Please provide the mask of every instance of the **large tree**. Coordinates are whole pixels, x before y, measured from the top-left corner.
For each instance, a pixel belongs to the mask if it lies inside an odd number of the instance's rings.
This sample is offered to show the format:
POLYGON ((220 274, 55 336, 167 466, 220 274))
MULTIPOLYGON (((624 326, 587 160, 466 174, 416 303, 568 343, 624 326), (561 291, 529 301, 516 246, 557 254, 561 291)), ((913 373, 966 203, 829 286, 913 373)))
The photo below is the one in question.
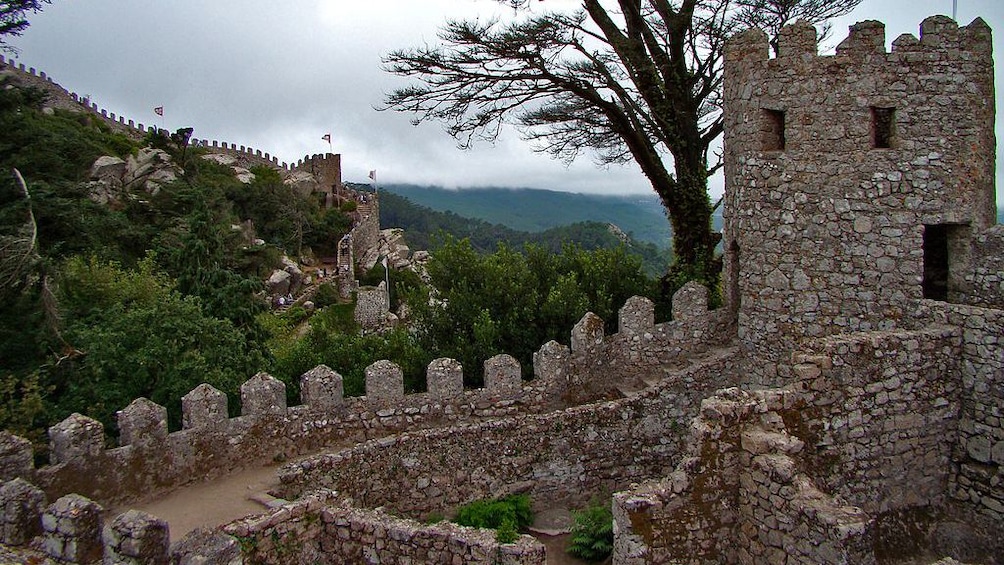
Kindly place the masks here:
POLYGON ((43 4, 47 4, 51 0, 0 0, 0 50, 10 50, 5 40, 9 36, 19 36, 29 25, 26 14, 40 11, 43 4))
MULTIPOLYGON (((719 275, 714 250, 719 238, 710 225, 713 207, 707 192, 708 177, 721 167, 721 155, 712 154, 713 141, 722 133, 720 101, 724 41, 748 25, 759 25, 773 32, 792 19, 802 17, 814 23, 851 11, 861 0, 582 0, 580 9, 573 12, 532 13, 514 21, 448 21, 440 31, 441 44, 392 52, 383 60, 389 72, 418 79, 417 83, 389 94, 387 107, 417 114, 416 122, 433 119, 445 122, 449 133, 465 148, 478 139, 496 139, 505 123, 514 124, 541 150, 568 161, 591 149, 601 165, 636 161, 665 206, 673 229, 675 264, 671 271, 674 288, 688 278, 714 283, 719 275)), ((526 8, 529 0, 497 0, 518 9, 526 8)))

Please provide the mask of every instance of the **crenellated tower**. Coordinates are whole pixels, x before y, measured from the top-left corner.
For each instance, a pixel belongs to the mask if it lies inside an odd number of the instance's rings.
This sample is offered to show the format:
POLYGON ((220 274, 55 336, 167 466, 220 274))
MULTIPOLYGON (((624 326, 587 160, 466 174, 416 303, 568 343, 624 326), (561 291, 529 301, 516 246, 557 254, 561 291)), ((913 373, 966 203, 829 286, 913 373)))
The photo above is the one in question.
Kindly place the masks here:
POLYGON ((994 167, 995 163, 993 66, 990 29, 981 18, 961 28, 948 17, 934 16, 922 21, 920 39, 906 33, 893 41, 891 53, 886 51, 884 24, 874 21, 857 23, 832 56, 818 56, 816 30, 804 21, 782 29, 777 57, 771 59, 766 34, 750 29, 732 41, 726 53, 724 106, 726 191, 724 221, 726 298, 738 320, 740 339, 764 383, 784 378, 777 368, 803 340, 840 333, 898 328, 912 302, 923 298, 952 301, 965 296, 972 238, 995 223, 994 167))

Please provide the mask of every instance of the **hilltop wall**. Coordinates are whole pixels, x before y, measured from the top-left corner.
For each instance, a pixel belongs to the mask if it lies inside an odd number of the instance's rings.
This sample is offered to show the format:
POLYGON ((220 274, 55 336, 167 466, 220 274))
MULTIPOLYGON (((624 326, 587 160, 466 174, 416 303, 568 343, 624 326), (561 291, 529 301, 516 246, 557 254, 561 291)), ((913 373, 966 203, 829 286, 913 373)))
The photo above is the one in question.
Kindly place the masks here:
MULTIPOLYGON (((403 432, 485 421, 521 414, 538 414, 568 405, 562 398, 583 396, 566 392, 571 387, 598 388, 585 380, 569 378, 575 366, 612 355, 617 346, 631 341, 615 335, 609 345, 575 353, 554 342, 545 344, 534 357, 535 380, 523 383, 518 362, 506 355, 485 362, 486 389, 463 390, 463 369, 456 361, 441 359, 429 364, 427 379, 428 393, 404 394, 402 370, 386 360, 366 368, 366 397, 344 398, 340 374, 320 365, 301 377, 301 406, 286 407, 285 384, 262 372, 241 385, 241 416, 229 418, 227 395, 204 383, 182 398, 183 429, 168 433, 166 409, 146 399, 138 399, 118 413, 119 446, 106 450, 102 424, 77 413, 50 429, 50 466, 33 469, 30 442, 6 434, 0 448, 0 479, 7 480, 19 476, 37 483, 52 499, 73 491, 107 505, 227 473, 243 466, 287 459, 327 448, 337 449, 403 432)), ((622 312, 621 333, 637 335, 651 330, 651 324, 631 316, 638 306, 647 311, 653 306, 646 299, 634 298, 622 312)), ((665 339, 642 342, 655 349, 692 349, 691 336, 676 340, 670 336, 665 339)), ((628 369, 621 377, 605 372, 595 377, 607 382, 628 381, 632 374, 628 369)), ((584 339, 575 331, 573 343, 584 339)), ((705 318, 717 315, 704 309, 705 318)))
MULTIPOLYGON (((112 112, 94 102, 87 96, 81 96, 62 87, 43 71, 39 71, 0 54, 0 75, 9 74, 19 83, 45 90, 50 95, 45 106, 75 112, 86 112, 99 119, 116 131, 127 135, 136 140, 141 140, 146 134, 166 131, 156 125, 143 123, 112 112)), ((293 163, 280 162, 278 158, 260 149, 225 141, 193 137, 189 142, 192 146, 205 148, 215 153, 224 153, 237 157, 244 167, 255 165, 268 166, 284 172, 303 170, 313 173, 317 160, 327 160, 331 155, 307 155, 293 163)), ((341 186, 340 155, 334 155, 338 162, 332 167, 324 166, 319 177, 324 187, 329 191, 333 185, 341 186)))

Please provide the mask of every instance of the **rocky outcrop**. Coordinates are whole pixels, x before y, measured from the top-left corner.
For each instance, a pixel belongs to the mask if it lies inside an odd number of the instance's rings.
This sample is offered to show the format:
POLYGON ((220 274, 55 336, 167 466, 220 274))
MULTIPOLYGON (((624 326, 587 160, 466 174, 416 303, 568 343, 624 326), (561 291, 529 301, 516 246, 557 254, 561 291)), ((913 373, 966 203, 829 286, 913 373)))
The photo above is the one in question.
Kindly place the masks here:
POLYGON ((126 195, 138 192, 154 195, 164 186, 177 180, 183 171, 171 161, 171 157, 164 150, 149 148, 142 148, 135 155, 131 155, 124 160, 113 156, 103 156, 98 158, 92 166, 89 174, 91 181, 88 185, 90 199, 101 204, 120 202, 126 195))
POLYGON ((292 188, 295 193, 301 196, 308 196, 314 192, 319 190, 320 186, 314 175, 306 171, 294 171, 284 180, 284 184, 292 188))
POLYGON ((249 184, 256 179, 256 175, 246 168, 239 165, 237 159, 229 155, 217 153, 211 153, 202 156, 203 159, 214 162, 221 165, 230 167, 236 179, 244 184, 249 184))

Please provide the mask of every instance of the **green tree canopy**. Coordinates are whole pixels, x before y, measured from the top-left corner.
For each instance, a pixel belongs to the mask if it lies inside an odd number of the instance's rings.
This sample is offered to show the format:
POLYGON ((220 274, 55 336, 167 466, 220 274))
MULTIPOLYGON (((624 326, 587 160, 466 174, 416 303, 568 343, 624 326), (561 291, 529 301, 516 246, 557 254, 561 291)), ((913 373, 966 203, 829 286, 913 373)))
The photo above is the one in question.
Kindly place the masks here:
MULTIPOLYGON (((535 14, 513 21, 447 21, 440 33, 441 44, 392 52, 384 61, 389 72, 416 79, 416 83, 392 92, 387 99, 388 108, 417 114, 415 121, 440 120, 464 148, 481 139, 496 139, 506 122, 517 126, 538 149, 569 161, 589 149, 602 165, 635 160, 663 202, 674 230, 675 281, 698 279, 715 289, 719 268, 713 253, 720 237, 711 228, 712 205, 707 194, 707 178, 721 166, 720 155, 712 154, 713 143, 722 132, 720 101, 724 44, 728 37, 752 23, 766 23, 773 32, 790 17, 814 18, 811 23, 846 13, 861 0, 751 0, 743 3, 730 0, 582 0, 578 11, 535 14), (839 5, 839 9, 815 11, 800 8, 809 5, 839 5), (769 6, 788 8, 770 11, 769 6)), ((528 0, 498 0, 518 8, 527 6, 528 0)))

